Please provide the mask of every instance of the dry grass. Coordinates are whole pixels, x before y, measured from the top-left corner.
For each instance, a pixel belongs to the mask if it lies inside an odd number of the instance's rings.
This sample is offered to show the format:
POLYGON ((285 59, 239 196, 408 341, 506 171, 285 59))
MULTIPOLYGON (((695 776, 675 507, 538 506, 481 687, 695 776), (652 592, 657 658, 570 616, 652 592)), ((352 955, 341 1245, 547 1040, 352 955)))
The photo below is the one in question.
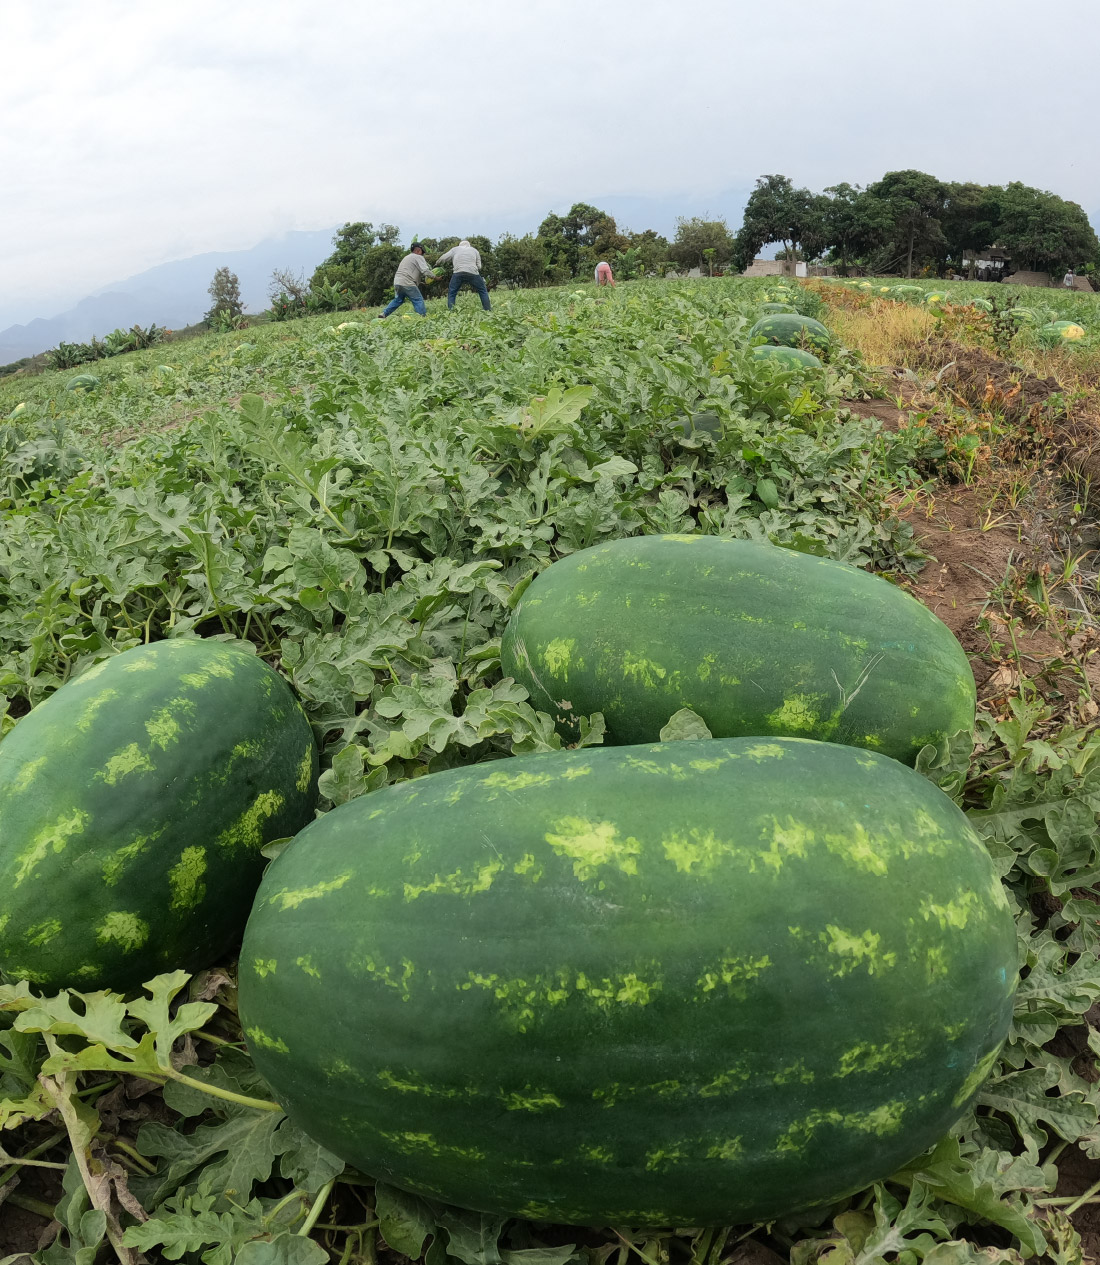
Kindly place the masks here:
POLYGON ((857 308, 845 305, 831 308, 829 321, 834 333, 842 344, 860 353, 868 365, 910 367, 915 363, 915 354, 936 329, 936 320, 927 309, 888 301, 874 300, 857 308))
POLYGON ((1097 393, 1100 388, 1100 347, 1053 349, 1031 346, 1022 346, 1018 343, 1013 346, 1010 359, 1036 376, 1053 376, 1061 383, 1067 392, 1078 393, 1097 393))

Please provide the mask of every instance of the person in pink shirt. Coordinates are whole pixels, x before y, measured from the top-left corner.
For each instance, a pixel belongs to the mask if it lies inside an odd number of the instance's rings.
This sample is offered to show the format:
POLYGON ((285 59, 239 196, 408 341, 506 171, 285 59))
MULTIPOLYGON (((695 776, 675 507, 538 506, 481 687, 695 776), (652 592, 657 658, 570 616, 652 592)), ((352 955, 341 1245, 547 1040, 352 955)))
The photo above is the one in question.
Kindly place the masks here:
POLYGON ((613 277, 610 264, 605 261, 602 261, 597 264, 595 271, 595 279, 598 286, 608 285, 615 287, 616 284, 613 277))

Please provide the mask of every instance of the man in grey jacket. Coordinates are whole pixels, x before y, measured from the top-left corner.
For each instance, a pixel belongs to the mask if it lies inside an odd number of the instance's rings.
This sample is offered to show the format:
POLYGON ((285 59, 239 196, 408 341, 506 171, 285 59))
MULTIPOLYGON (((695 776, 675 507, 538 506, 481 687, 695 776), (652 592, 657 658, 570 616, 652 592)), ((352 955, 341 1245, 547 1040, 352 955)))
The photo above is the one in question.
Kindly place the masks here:
POLYGON ((431 273, 432 269, 425 256, 423 246, 418 242, 413 242, 408 254, 400 261, 394 277, 395 297, 379 315, 379 319, 386 318, 406 301, 410 302, 417 313, 422 316, 426 315, 426 308, 419 284, 422 279, 431 273))
POLYGON ((459 244, 443 254, 436 261, 437 266, 451 260, 453 272, 449 285, 447 303, 449 309, 455 306, 456 297, 460 290, 467 286, 479 294, 483 310, 492 310, 486 283, 480 274, 481 260, 479 252, 464 238, 459 244))

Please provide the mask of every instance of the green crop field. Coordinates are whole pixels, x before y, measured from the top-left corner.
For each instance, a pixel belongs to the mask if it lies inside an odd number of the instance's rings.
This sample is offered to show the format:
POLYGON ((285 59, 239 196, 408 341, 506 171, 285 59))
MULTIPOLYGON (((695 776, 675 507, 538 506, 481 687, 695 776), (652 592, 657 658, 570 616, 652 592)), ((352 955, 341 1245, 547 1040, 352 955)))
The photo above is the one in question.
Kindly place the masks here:
MULTIPOLYGON (((831 283, 786 289, 777 279, 719 278, 496 292, 491 314, 465 294, 454 313, 432 300, 426 318, 357 311, 162 344, 74 370, 0 378, 0 782, 26 714, 103 660, 153 641, 191 636, 246 642, 287 680, 311 724, 320 757, 319 809, 326 813, 392 785, 483 762, 600 745, 606 732, 601 712, 580 716, 569 740, 501 667, 501 635, 532 579, 558 559, 626 535, 708 535, 775 545, 862 568, 906 586, 929 561, 903 508, 975 471, 956 399, 947 426, 922 418, 892 430, 850 405, 889 391, 859 353, 832 342, 819 369, 753 357, 750 329, 776 298, 832 328, 831 283)), ((300 1265, 426 1257, 428 1265, 725 1264, 752 1245, 804 1265, 1013 1263, 1028 1255, 1077 1262, 1100 1148, 1100 1037, 1086 1019, 1100 995, 1095 885, 1100 879, 1100 763, 1087 650, 1099 607, 1091 590, 1058 626, 1079 640, 1057 692, 1020 681, 978 710, 976 732, 924 747, 907 777, 928 779, 963 810, 991 860, 1015 918, 1021 974, 1008 1041, 952 1131, 862 1191, 767 1223, 705 1228, 640 1222, 576 1229, 539 1216, 534 1196, 524 1218, 467 1211, 350 1169, 287 1118, 252 1063, 238 1017, 233 955, 196 974, 162 973, 140 994, 68 991, 47 995, 13 978, 0 986, 0 1265, 25 1249, 47 1265, 109 1258, 300 1265), (56 1220, 53 1241, 36 1248, 38 1235, 56 1220)), ((1093 357, 1100 333, 1100 295, 957 282, 942 287, 955 309, 980 298, 1034 309, 1037 319, 1011 334, 1028 354, 1093 357), (1085 327, 1080 347, 1048 351, 1036 330, 1065 318, 1085 327)), ((106 778, 67 732, 41 754, 59 778, 106 778)), ((51 936, 83 917, 78 890, 45 891, 51 936)), ((345 1049, 350 999, 332 995, 332 1045, 345 1049)), ((46 835, 28 845, 25 874, 63 848, 46 835)), ((802 1088, 809 1134, 838 1125, 802 1088)), ((840 948, 873 975, 873 944, 839 938, 840 948)), ((882 1069, 855 1029, 844 1034, 861 1068, 882 1069)), ((661 737, 705 740, 691 714, 661 737)), ((376 968, 395 999, 413 971, 376 968)), ((982 435, 1008 436, 1013 424, 1000 415, 981 419, 982 435)), ((600 1064, 596 1034, 565 1053, 600 1064)), ((967 917, 943 905, 922 916, 931 927, 967 917)), ((423 878, 423 891, 466 881, 441 871, 423 878)), ((306 888, 278 895, 289 909, 312 897, 306 888)), ((129 764, 155 772, 143 748, 129 764)), ((543 1100, 518 1081, 526 1107, 543 1100)), ((650 1153, 672 1164, 656 1135, 650 1153)), ((487 1144, 472 1137, 464 1164, 487 1144)))

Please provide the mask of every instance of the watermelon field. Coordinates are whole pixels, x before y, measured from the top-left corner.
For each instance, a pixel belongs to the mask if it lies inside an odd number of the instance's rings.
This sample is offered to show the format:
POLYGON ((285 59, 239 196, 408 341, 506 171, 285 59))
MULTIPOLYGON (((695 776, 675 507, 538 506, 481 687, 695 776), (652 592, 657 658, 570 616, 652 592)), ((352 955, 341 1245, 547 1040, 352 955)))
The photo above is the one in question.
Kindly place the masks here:
POLYGON ((427 319, 356 311, 165 343, 92 368, 0 379, 0 1150, 0 1262, 338 1265, 971 1265, 1038 1260, 1074 1265, 1100 1253, 1100 501, 1100 295, 966 283, 717 278, 495 292, 493 312, 430 301, 427 319), (735 852, 745 917, 735 945, 717 887, 735 852), (760 342, 805 317, 799 357, 760 342), (97 832, 107 843, 93 883, 78 847, 97 832), (755 1002, 768 971, 787 980, 784 1004, 755 1002), (724 566, 761 604, 731 606, 724 566), (650 829, 664 832, 663 869, 644 850, 650 829), (153 864, 160 838, 174 841, 169 873, 153 864))

